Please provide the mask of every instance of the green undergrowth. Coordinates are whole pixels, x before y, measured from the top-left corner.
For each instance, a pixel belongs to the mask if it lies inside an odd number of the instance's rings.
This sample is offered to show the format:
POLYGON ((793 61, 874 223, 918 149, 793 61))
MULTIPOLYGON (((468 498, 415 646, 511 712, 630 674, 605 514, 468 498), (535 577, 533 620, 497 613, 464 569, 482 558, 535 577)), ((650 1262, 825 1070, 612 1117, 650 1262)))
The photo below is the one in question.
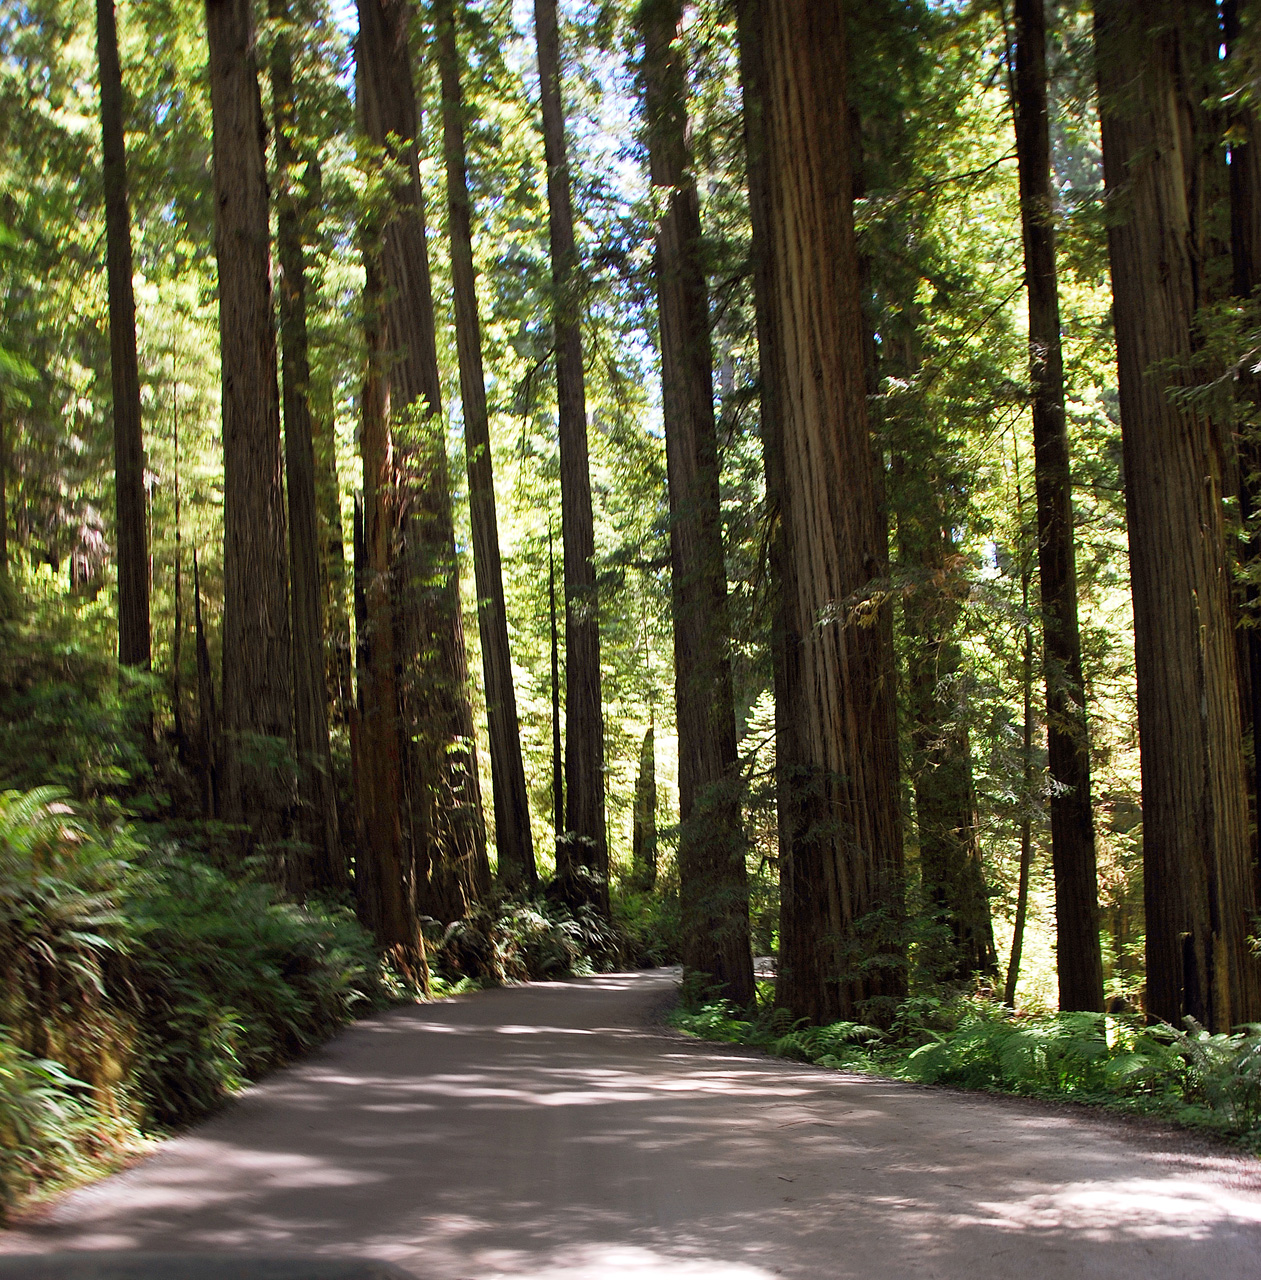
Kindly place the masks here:
POLYGON ((1211 1034, 1189 1018, 1185 1030, 1164 1024, 1146 1025, 1139 1016, 1088 1013, 1016 1014, 993 1000, 970 996, 946 1000, 919 996, 904 1002, 888 1032, 853 1021, 813 1027, 782 1009, 767 1008, 751 1019, 721 1001, 674 1012, 673 1025, 698 1038, 756 1047, 777 1056, 836 1069, 888 1076, 917 1082, 1092 1104, 1157 1117, 1231 1138, 1254 1150, 1261 1150, 1261 1025, 1248 1025, 1231 1034, 1211 1034))
POLYGON ((152 1134, 183 1125, 210 1111, 246 1083, 318 1043, 355 1016, 387 1002, 393 993, 370 939, 342 905, 284 902, 271 885, 234 878, 170 846, 149 845, 125 825, 102 826, 83 818, 56 788, 0 793, 0 1204, 108 1165, 152 1134))

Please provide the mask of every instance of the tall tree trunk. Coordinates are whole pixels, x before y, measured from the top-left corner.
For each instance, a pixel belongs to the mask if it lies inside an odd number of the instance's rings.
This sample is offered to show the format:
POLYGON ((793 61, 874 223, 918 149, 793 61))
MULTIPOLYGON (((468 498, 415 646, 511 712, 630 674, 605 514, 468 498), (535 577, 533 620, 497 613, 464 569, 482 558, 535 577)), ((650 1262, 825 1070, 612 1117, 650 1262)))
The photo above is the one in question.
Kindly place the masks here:
POLYGON ((534 5, 548 189, 550 246, 554 292, 553 328, 557 370, 566 648, 565 837, 557 845, 557 874, 564 879, 583 867, 599 880, 593 896, 606 911, 608 903, 608 860, 604 799, 604 735, 600 665, 600 644, 582 347, 579 322, 581 281, 574 232, 571 188, 566 148, 557 0, 536 0, 534 5))
POLYGON ((1013 95, 1026 281, 1028 294, 1030 367, 1049 770, 1054 785, 1050 797, 1052 855, 1056 892, 1057 966, 1060 1009, 1102 1011, 1104 1004, 1094 826, 1091 797, 1089 727, 1086 711, 1078 614, 1075 548, 1056 259, 1046 67, 1046 30, 1044 0, 1014 0, 1016 59, 1013 95))
POLYGON ((684 969, 740 1007, 752 1006, 755 993, 749 934, 746 841, 741 820, 741 783, 729 651, 729 631, 709 313, 699 202, 688 143, 686 64, 679 43, 683 0, 641 0, 637 18, 644 42, 642 74, 651 182, 666 200, 657 228, 655 265, 669 495, 677 726, 679 742, 680 841, 678 854, 684 969))
POLYGON ((173 726, 178 757, 182 765, 187 762, 188 744, 183 712, 182 655, 184 624, 182 586, 182 541, 178 383, 173 354, 172 408, 174 561, 173 568, 173 609, 171 679, 173 726))
POLYGON ((138 364, 124 129, 124 97, 113 0, 97 0, 96 13, 102 127, 112 395, 114 426, 119 633, 118 656, 122 665, 147 668, 151 659, 148 558, 144 474, 145 463, 138 364))
POLYGON ((1205 270, 1187 157, 1194 131, 1192 107, 1178 77, 1197 40, 1192 27, 1201 7, 1182 0, 1164 0, 1139 7, 1117 0, 1095 0, 1095 32, 1106 185, 1112 212, 1109 228, 1130 549, 1142 763, 1148 1014, 1179 1024, 1187 1014, 1218 1031, 1261 1015, 1256 968, 1247 940, 1256 901, 1251 870, 1228 560, 1222 510, 1223 464, 1219 434, 1201 413, 1169 399, 1170 368, 1187 369, 1193 352, 1192 331, 1205 270))
POLYGON ((252 842, 265 849, 288 837, 293 800, 289 766, 276 763, 289 749, 293 724, 287 560, 275 336, 270 280, 269 211, 263 124, 255 60, 255 32, 250 0, 206 0, 212 116, 222 384, 224 461, 223 776, 223 817, 250 830, 252 842))
POLYGON ((651 892, 655 889, 658 869, 657 796, 654 728, 651 724, 645 734, 641 748, 634 798, 632 838, 632 885, 642 892, 651 892))
POLYGON ((389 348, 380 239, 370 231, 365 237, 365 277, 364 302, 368 365, 362 396, 360 441, 364 481, 362 515, 356 511, 356 611, 359 651, 359 713, 355 719, 357 815, 364 842, 356 866, 356 893, 361 919, 407 973, 426 986, 428 975, 416 904, 416 886, 407 859, 402 827, 402 782, 393 571, 399 488, 390 430, 389 348))
POLYGON ((564 832, 564 762, 562 746, 558 618, 555 566, 551 526, 549 522, 548 541, 549 594, 551 681, 552 775, 553 825, 558 851, 564 832))
POLYGON ((443 131, 448 200, 448 221, 471 523, 492 774, 499 876, 510 887, 534 890, 537 880, 515 692, 513 681, 502 573, 472 244, 471 207, 467 181, 460 62, 456 33, 456 0, 434 0, 436 43, 442 90, 443 131))
POLYGON ((887 1019, 906 989, 901 936, 903 866, 893 694, 894 666, 887 622, 863 595, 886 571, 887 549, 866 407, 859 271, 852 219, 843 10, 838 0, 741 0, 740 50, 745 90, 768 499, 777 522, 774 562, 779 585, 775 637, 782 917, 778 1003, 816 1022, 856 1017, 887 1019))
POLYGON ((315 462, 309 393, 310 379, 306 309, 306 277, 298 197, 294 190, 296 111, 289 33, 292 23, 287 0, 269 0, 269 16, 276 23, 270 61, 277 180, 276 233, 282 369, 284 436, 288 501, 295 742, 302 805, 299 830, 310 851, 309 865, 298 865, 291 887, 299 894, 308 890, 340 890, 346 886, 345 864, 341 849, 328 726, 328 705, 315 462))
POLYGON ((360 27, 358 44, 360 107, 368 137, 385 152, 400 177, 391 193, 391 209, 382 231, 386 368, 393 462, 398 488, 399 552, 391 565, 401 718, 403 800, 420 909, 445 920, 457 918, 489 889, 489 872, 479 790, 444 431, 425 220, 417 150, 419 119, 408 39, 411 0, 358 0, 360 27))
MULTIPOLYGON (((1231 138, 1229 175, 1233 292, 1240 301, 1254 300, 1261 281, 1261 122, 1249 96, 1238 95, 1229 121, 1231 138)), ((1253 833, 1252 855, 1261 892, 1261 861, 1257 860, 1259 810, 1257 792, 1259 767, 1258 737, 1261 732, 1261 593, 1251 575, 1242 575, 1244 625, 1240 628, 1241 710, 1245 740, 1251 744, 1249 780, 1250 825, 1253 833)), ((1249 407, 1249 416, 1237 438, 1240 516, 1242 524, 1241 557, 1254 563, 1261 559, 1261 403, 1261 383, 1254 369, 1247 367, 1240 374, 1240 390, 1249 407)), ((1239 0, 1227 0, 1222 9, 1230 68, 1240 60, 1249 68, 1241 47, 1245 37, 1239 0)), ((1243 88, 1248 79, 1247 69, 1242 76, 1231 74, 1232 88, 1243 88)), ((1255 41, 1255 21, 1248 36, 1255 41)))

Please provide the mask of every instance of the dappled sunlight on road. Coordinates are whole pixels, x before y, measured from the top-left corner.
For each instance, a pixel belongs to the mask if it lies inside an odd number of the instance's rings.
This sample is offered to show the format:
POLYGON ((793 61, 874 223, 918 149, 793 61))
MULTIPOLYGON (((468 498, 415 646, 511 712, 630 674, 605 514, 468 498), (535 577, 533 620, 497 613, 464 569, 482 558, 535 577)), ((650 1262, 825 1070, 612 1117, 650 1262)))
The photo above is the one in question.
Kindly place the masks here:
POLYGON ((1261 1197, 1246 1165, 1229 1157, 1139 1149, 1115 1126, 1029 1104, 850 1076, 687 1041, 644 1024, 647 1012, 669 994, 671 975, 655 973, 479 993, 436 1005, 393 1010, 348 1031, 305 1063, 273 1077, 225 1112, 126 1174, 74 1195, 0 1246, 259 1250, 372 1255, 436 1280, 575 1277, 758 1280, 774 1277, 1004 1277, 1013 1247, 1044 1276, 1234 1277, 1254 1275, 1261 1242, 1261 1197))

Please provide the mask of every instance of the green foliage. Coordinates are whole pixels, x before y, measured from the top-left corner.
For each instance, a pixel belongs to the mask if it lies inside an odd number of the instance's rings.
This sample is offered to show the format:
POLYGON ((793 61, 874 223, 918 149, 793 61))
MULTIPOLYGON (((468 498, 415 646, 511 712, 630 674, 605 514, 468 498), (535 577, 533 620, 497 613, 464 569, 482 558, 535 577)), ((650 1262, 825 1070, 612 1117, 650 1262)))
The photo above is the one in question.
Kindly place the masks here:
POLYGON ((1104 1104, 1157 1115, 1261 1144, 1261 1026, 1249 1025, 1232 1034, 1211 1034, 1190 1019, 1184 1031, 1162 1024, 1147 1027, 1138 1016, 1073 1012, 1021 1017, 993 1001, 970 996, 949 1001, 920 996, 904 1002, 889 1032, 849 1022, 811 1028, 781 1009, 766 1009, 754 1019, 741 1018, 726 1002, 710 1003, 697 1010, 675 1012, 673 1025, 700 1038, 761 1048, 776 1056, 828 1067, 879 1073, 923 1083, 1104 1104))
POLYGON ((359 1011, 384 1001, 385 989, 373 943, 344 908, 285 903, 271 885, 233 878, 172 848, 151 849, 131 829, 95 825, 73 809, 62 790, 0 793, 0 1147, 0 1194, 10 1198, 37 1182, 73 1173, 144 1129, 188 1123, 247 1082, 319 1042, 359 1011))
POLYGON ((677 951, 677 900, 629 892, 613 895, 613 920, 607 921, 590 905, 569 906, 542 896, 526 900, 504 897, 474 907, 466 918, 446 927, 437 946, 435 965, 439 977, 450 983, 466 979, 490 983, 555 979, 671 962, 677 951))

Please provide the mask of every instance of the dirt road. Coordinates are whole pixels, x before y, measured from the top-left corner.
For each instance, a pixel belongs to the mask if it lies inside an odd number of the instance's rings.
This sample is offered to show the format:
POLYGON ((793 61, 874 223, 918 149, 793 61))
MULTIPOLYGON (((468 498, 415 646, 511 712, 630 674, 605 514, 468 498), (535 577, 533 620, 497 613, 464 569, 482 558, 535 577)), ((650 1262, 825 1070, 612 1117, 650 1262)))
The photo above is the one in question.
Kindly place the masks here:
POLYGON ((1133 1277, 1137 1280, 1240 1280, 1261 1276, 1261 1166, 1049 1108, 844 1075, 689 1042, 651 1024, 674 976, 661 972, 485 992, 430 1006, 395 1010, 358 1024, 310 1059, 269 1079, 223 1113, 124 1174, 65 1198, 45 1219, 0 1236, 0 1253, 62 1249, 245 1250, 365 1255, 389 1260, 432 1280, 526 1276, 536 1280, 766 1280, 773 1276, 846 1280, 1133 1277))

